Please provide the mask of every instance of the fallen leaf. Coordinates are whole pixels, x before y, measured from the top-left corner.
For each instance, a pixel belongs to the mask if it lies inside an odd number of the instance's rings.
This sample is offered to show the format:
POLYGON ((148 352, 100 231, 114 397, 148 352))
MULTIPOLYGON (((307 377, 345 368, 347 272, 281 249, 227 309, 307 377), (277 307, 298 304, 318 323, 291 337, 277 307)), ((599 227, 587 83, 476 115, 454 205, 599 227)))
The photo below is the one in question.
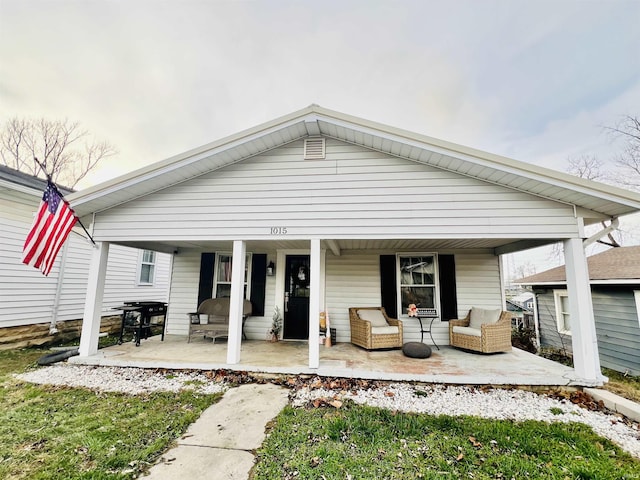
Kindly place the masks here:
POLYGON ((476 438, 472 436, 471 435, 468 439, 474 447, 482 447, 482 444, 476 440, 476 438))

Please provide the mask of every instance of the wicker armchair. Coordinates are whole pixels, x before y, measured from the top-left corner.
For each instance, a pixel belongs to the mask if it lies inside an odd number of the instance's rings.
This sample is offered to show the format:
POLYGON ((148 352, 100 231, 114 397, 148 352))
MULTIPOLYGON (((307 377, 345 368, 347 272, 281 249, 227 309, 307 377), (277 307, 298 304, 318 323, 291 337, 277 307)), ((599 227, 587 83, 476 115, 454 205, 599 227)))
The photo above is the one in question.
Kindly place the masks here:
POLYGON ((511 316, 510 312, 504 311, 501 312, 498 320, 494 323, 480 325, 480 336, 474 335, 472 331, 475 329, 469 327, 471 318, 471 309, 464 319, 449 320, 449 331, 450 345, 457 348, 485 353, 505 352, 510 351, 512 347, 511 340, 512 327, 511 326, 511 316), (461 329, 456 327, 466 327, 468 330, 461 329))
POLYGON ((354 307, 349 309, 349 313, 351 333, 351 343, 370 350, 375 349, 380 349, 401 348, 403 344, 403 326, 400 320, 388 317, 384 308, 380 307, 354 307), (375 310, 380 311, 388 326, 381 326, 377 327, 370 321, 362 319, 358 314, 358 311, 363 311, 375 310), (395 330, 395 332, 390 332, 387 330, 395 330), (397 329, 389 328, 390 327, 397 327, 397 329), (382 333, 376 333, 377 330, 382 333))

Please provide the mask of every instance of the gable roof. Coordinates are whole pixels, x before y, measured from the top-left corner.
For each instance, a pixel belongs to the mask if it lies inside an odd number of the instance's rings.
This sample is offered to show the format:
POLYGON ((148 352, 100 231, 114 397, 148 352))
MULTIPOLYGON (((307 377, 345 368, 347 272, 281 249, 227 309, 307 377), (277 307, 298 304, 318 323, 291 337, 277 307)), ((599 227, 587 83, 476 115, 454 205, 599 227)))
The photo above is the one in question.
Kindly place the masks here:
MULTIPOLYGON (((589 274, 590 280, 595 283, 599 281, 607 281, 607 283, 615 283, 616 280, 622 283, 636 283, 640 282, 640 246, 624 247, 612 248, 599 254, 593 255, 587 258, 589 274), (635 282, 628 282, 631 280, 635 282)), ((565 265, 517 280, 513 283, 524 285, 557 284, 566 282, 566 278, 565 265)))
POLYGON ((640 210, 640 194, 519 161, 403 130, 311 105, 303 109, 239 133, 175 156, 70 195, 68 199, 79 216, 102 211, 237 162, 297 140, 315 136, 325 136, 453 172, 592 211, 593 218, 616 217, 640 210))

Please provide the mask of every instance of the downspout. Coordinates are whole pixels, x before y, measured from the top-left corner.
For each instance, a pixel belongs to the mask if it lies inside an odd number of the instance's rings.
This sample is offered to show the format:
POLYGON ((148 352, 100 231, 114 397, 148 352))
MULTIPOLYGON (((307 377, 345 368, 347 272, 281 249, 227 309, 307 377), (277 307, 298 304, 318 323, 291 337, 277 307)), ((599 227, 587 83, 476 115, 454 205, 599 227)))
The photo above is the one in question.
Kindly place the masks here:
POLYGON ((619 224, 619 219, 615 216, 611 221, 610 225, 588 238, 583 241, 583 247, 585 248, 601 239, 603 237, 614 231, 618 228, 619 224))
POLYGON ((64 281, 64 276, 66 264, 68 248, 68 242, 64 242, 62 249, 62 255, 60 263, 59 272, 57 280, 56 291, 52 308, 50 325, 49 330, 49 334, 52 335, 58 333, 57 325, 60 301, 62 293, 62 289, 64 281))
POLYGON ((541 347, 540 331, 539 324, 538 295, 534 291, 533 306, 534 323, 535 337, 535 344, 538 354, 541 347))

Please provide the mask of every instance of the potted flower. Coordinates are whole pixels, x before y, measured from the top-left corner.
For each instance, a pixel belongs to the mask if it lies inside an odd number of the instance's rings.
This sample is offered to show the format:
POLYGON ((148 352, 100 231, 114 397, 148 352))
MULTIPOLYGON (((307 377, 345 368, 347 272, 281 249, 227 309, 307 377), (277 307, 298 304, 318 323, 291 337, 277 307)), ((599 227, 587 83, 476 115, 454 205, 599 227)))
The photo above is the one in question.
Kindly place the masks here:
POLYGON ((409 317, 416 317, 417 315, 417 307, 416 305, 412 303, 411 305, 410 303, 407 309, 407 313, 409 317))
POLYGON ((272 319, 272 325, 268 333, 269 339, 273 342, 278 342, 281 329, 282 329, 283 321, 280 311, 279 307, 276 306, 274 309, 274 313, 272 319))

